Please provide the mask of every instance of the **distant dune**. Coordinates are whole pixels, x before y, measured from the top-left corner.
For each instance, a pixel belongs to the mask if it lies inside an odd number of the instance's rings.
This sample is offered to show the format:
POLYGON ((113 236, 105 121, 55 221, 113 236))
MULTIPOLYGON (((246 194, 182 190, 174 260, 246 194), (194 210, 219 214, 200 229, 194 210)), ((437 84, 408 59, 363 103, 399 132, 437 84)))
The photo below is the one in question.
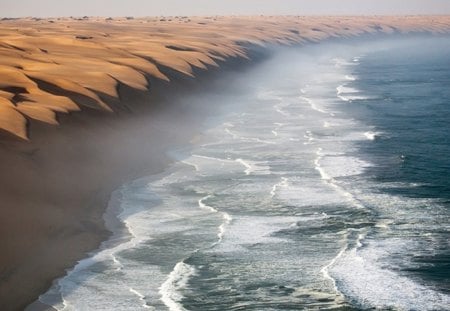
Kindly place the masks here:
POLYGON ((31 19, 3 20, 0 25, 0 129, 22 139, 28 139, 27 125, 31 119, 54 125, 58 124, 57 114, 78 111, 85 106, 109 112, 113 110, 104 99, 104 95, 115 98, 119 97, 117 89, 119 82, 140 90, 146 90, 149 86, 146 76, 168 81, 170 77, 161 69, 168 68, 187 76, 193 76, 193 68, 205 69, 209 66, 218 66, 217 62, 232 57, 246 57, 245 43, 260 45, 265 43, 298 44, 338 37, 352 37, 364 34, 429 32, 437 34, 448 32, 450 28, 450 18, 446 16, 372 17, 183 17, 135 19, 131 18, 31 19))
POLYGON ((237 66, 254 56, 251 52, 271 44, 298 45, 330 39, 373 35, 423 33, 440 35, 450 33, 450 16, 366 17, 220 17, 106 18, 4 19, 0 21, 0 267, 0 310, 21 310, 50 286, 52 280, 61 275, 108 237, 102 217, 112 191, 125 181, 140 175, 161 171, 167 163, 163 151, 172 144, 185 142, 192 137, 192 117, 181 107, 170 105, 171 100, 202 88, 205 78, 220 70, 208 70, 233 63, 237 66))

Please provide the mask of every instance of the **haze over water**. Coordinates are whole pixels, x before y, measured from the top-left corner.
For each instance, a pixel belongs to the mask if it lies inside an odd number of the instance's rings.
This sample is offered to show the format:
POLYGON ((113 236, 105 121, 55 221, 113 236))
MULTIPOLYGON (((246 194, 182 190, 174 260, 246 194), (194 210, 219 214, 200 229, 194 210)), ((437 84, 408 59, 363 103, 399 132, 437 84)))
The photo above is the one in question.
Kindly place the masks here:
POLYGON ((127 230, 116 229, 116 235, 97 253, 82 262, 39 299, 59 310, 285 310, 328 309, 357 310, 375 308, 401 310, 444 310, 450 305, 449 286, 449 157, 450 40, 446 38, 417 38, 354 44, 329 44, 277 51, 269 61, 246 73, 230 88, 234 92, 199 95, 199 101, 207 101, 216 106, 219 113, 205 122, 204 131, 188 145, 171 150, 169 154, 176 162, 164 173, 125 184, 115 193, 120 202, 119 218, 125 225, 127 230))

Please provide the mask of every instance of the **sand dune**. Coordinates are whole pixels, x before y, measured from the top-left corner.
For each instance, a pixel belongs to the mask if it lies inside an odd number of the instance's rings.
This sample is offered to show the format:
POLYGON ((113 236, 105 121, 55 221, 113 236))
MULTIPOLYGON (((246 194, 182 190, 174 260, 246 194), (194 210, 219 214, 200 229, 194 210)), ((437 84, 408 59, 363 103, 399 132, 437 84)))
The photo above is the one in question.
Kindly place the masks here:
POLYGON ((114 110, 104 101, 105 95, 118 99, 118 84, 122 83, 136 89, 145 90, 149 88, 148 80, 157 79, 169 81, 171 77, 162 72, 162 68, 173 70, 183 75, 194 77, 193 68, 205 70, 210 66, 218 66, 218 62, 231 57, 246 57, 246 44, 262 45, 267 43, 298 44, 338 37, 352 37, 364 34, 429 32, 437 34, 450 32, 450 17, 445 16, 373 17, 186 17, 130 19, 124 18, 111 19, 99 18, 74 19, 70 18, 52 19, 30 19, 6 20, 0 21, 0 130, 5 131, 21 139, 28 139, 30 134, 27 130, 31 119, 54 125, 58 124, 58 114, 82 110, 84 106, 104 111, 114 110))

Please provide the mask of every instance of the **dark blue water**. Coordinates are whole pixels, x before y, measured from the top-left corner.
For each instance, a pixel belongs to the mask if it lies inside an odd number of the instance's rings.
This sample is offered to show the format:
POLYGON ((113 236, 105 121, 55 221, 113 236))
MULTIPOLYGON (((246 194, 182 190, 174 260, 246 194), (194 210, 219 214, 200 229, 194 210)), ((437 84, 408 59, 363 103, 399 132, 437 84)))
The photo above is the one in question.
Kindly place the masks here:
MULTIPOLYGON (((350 113, 356 111, 357 118, 374 126, 377 131, 383 133, 377 136, 373 144, 361 144, 361 151, 375 165, 367 170, 367 175, 372 175, 373 182, 388 185, 394 183, 415 185, 411 187, 398 187, 391 185, 383 188, 383 192, 413 198, 430 198, 439 202, 442 227, 426 230, 427 237, 422 236, 424 243, 430 243, 425 253, 411 254, 412 267, 400 267, 447 293, 450 291, 450 234, 449 229, 450 201, 450 40, 444 38, 415 41, 382 51, 367 54, 353 73, 360 78, 353 85, 374 99, 354 100, 348 108, 350 113)), ((422 205, 421 209, 433 209, 433 206, 422 205)), ((418 229, 417 236, 426 234, 418 229)))
POLYGON ((121 211, 111 210, 108 215, 119 218, 126 228, 125 233, 115 228, 115 237, 94 255, 82 261, 40 299, 59 310, 274 310, 448 310, 450 303, 449 268, 450 160, 450 39, 438 38, 399 39, 345 44, 327 44, 280 51, 270 60, 236 78, 235 82, 210 94, 198 95, 198 100, 217 105, 217 114, 207 119, 202 132, 189 143, 167 152, 174 162, 164 173, 127 183, 115 192, 121 211))

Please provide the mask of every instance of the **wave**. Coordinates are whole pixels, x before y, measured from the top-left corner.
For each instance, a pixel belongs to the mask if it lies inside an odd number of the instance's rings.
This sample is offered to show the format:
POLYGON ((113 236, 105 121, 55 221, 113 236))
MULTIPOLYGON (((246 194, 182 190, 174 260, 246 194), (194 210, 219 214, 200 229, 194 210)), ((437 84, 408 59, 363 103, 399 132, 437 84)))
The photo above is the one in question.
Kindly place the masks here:
POLYGON ((373 166, 368 162, 355 157, 337 154, 324 154, 321 149, 317 152, 318 160, 316 164, 320 166, 324 172, 322 176, 326 179, 331 179, 341 177, 345 177, 359 175, 363 173, 368 167, 373 166))
POLYGON ((190 278, 196 274, 196 269, 182 261, 180 261, 175 265, 173 270, 170 273, 167 279, 161 286, 159 292, 162 301, 167 308, 171 311, 186 311, 181 302, 184 297, 180 292, 181 290, 185 289, 187 285, 190 278))
POLYGON ((341 68, 341 67, 357 65, 357 62, 349 61, 347 59, 341 58, 334 58, 330 60, 332 61, 332 62, 336 68, 341 68))
POLYGON ((357 80, 356 76, 352 75, 345 75, 345 79, 349 81, 355 81, 357 80))
POLYGON ((198 204, 201 209, 204 209, 214 213, 221 213, 224 221, 222 223, 219 227, 217 237, 218 235, 218 241, 212 244, 211 247, 213 247, 221 242, 225 233, 226 227, 230 224, 233 219, 231 215, 225 212, 221 212, 215 208, 208 205, 203 202, 213 197, 213 195, 208 195, 198 200, 198 204))
POLYGON ((232 138, 236 140, 240 140, 244 142, 253 142, 265 144, 269 144, 272 145, 277 143, 273 141, 264 140, 257 137, 249 137, 241 136, 233 132, 228 128, 225 128, 224 131, 231 136, 232 136, 232 138))
POLYGON ((258 245, 272 243, 289 243, 288 239, 272 235, 275 233, 288 228, 293 224, 301 220, 301 217, 287 216, 240 216, 238 217, 233 217, 233 221, 229 225, 226 237, 220 244, 215 245, 213 251, 221 253, 228 253, 240 251, 247 251, 246 247, 250 245, 258 245))
POLYGON ((231 223, 233 219, 231 215, 225 212, 222 212, 222 216, 224 220, 224 221, 219 227, 218 238, 219 238, 217 242, 215 245, 219 244, 223 240, 225 232, 226 232, 226 227, 231 223))
POLYGON ((383 133, 379 132, 376 132, 368 131, 364 133, 364 136, 369 140, 375 140, 383 133))
POLYGON ((291 116, 291 114, 282 109, 290 105, 282 102, 281 102, 280 103, 273 106, 274 110, 284 116, 289 117, 291 116))
POLYGON ((283 187, 287 187, 288 185, 288 179, 285 177, 281 177, 281 179, 279 183, 274 184, 270 192, 271 196, 271 198, 275 197, 275 196, 277 192, 278 188, 283 187))
POLYGON ((311 131, 307 130, 303 137, 307 139, 307 142, 304 142, 305 146, 307 144, 310 144, 315 140, 311 131))
POLYGON ((145 309, 153 309, 154 311, 154 308, 148 305, 146 299, 146 297, 136 290, 132 288, 129 288, 129 291, 137 296, 138 298, 142 303, 142 307, 145 309))
POLYGON ((336 88, 337 96, 337 97, 343 101, 350 102, 348 101, 359 100, 363 100, 370 99, 370 97, 361 95, 353 95, 355 94, 359 94, 360 92, 359 90, 345 85, 340 85, 336 88))
POLYGON ((383 309, 416 310, 446 310, 450 304, 450 296, 436 291, 420 284, 391 270, 385 268, 386 262, 386 254, 389 254, 389 250, 396 249, 394 250, 403 249, 405 241, 398 239, 375 242, 364 245, 360 243, 354 248, 346 250, 340 254, 330 265, 327 269, 336 280, 339 290, 343 292, 365 308, 369 306, 383 309))
POLYGON ((343 85, 339 85, 336 89, 337 90, 337 94, 342 94, 355 93, 359 93, 360 91, 354 88, 343 85))
POLYGON ((234 160, 239 163, 245 167, 244 171, 245 175, 249 175, 254 173, 261 174, 270 174, 270 167, 268 166, 263 166, 259 165, 259 162, 247 160, 244 160, 240 158, 234 160))
POLYGON ((65 298, 65 296, 71 293, 73 287, 78 285, 78 278, 94 274, 90 269, 98 263, 112 264, 110 268, 119 271, 123 269, 123 264, 116 255, 122 251, 136 246, 140 240, 137 235, 133 232, 132 227, 127 220, 128 216, 136 212, 136 210, 126 211, 120 206, 120 214, 116 205, 120 200, 119 198, 123 196, 123 189, 120 189, 112 193, 110 204, 105 215, 105 221, 108 228, 113 232, 113 236, 109 239, 101 244, 99 250, 89 254, 87 258, 81 260, 63 277, 54 281, 52 287, 45 293, 39 296, 39 301, 54 308, 59 311, 73 309, 65 298), (108 221, 108 218, 120 219, 121 226, 113 225, 108 221))
POLYGON ((307 97, 301 96, 299 97, 308 104, 309 104, 312 109, 321 113, 328 114, 329 112, 325 110, 320 107, 318 107, 316 103, 311 99, 307 97))
POLYGON ((365 209, 365 207, 352 193, 348 191, 340 185, 335 179, 336 177, 340 177, 356 175, 361 174, 364 170, 364 166, 366 162, 361 162, 357 159, 349 157, 332 157, 335 159, 340 159, 342 167, 340 165, 336 165, 337 162, 331 161, 331 165, 323 166, 321 161, 325 162, 324 158, 326 155, 322 152, 322 148, 319 148, 316 153, 317 157, 314 162, 315 168, 320 174, 321 178, 325 183, 329 185, 344 197, 352 203, 352 205, 360 209, 365 209))

